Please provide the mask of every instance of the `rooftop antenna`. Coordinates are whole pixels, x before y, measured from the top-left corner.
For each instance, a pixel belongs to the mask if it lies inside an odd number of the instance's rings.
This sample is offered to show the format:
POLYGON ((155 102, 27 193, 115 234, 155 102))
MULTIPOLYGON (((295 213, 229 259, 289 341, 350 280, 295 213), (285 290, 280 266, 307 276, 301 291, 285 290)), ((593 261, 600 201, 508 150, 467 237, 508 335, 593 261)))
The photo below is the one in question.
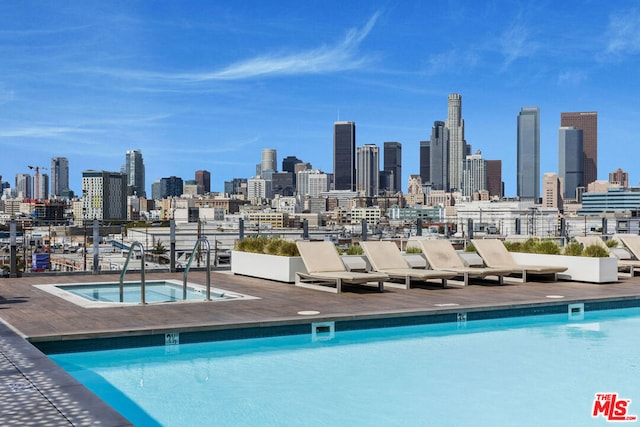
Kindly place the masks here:
POLYGON ((340 116, 339 118, 340 110, 338 107, 337 112, 337 120, 335 121, 340 121, 340 116))

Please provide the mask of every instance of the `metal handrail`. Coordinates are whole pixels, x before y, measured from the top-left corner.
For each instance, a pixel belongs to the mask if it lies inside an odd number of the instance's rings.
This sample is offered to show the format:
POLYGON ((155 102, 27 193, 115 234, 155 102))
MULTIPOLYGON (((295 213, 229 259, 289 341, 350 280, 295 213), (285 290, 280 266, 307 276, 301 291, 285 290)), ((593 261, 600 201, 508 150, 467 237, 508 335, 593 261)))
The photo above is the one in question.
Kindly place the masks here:
POLYGON ((187 276, 192 262, 199 246, 202 241, 206 244, 206 296, 205 301, 211 301, 210 294, 211 285, 210 280, 210 270, 211 265, 210 260, 210 246, 209 242, 206 237, 201 237, 197 239, 192 252, 186 264, 183 275, 183 300, 186 300, 187 296, 187 276))
POLYGON ((131 256, 134 252, 134 247, 139 246, 141 253, 141 303, 146 305, 145 296, 145 253, 143 245, 139 241, 134 241, 130 246, 130 250, 124 264, 123 269, 120 276, 119 287, 119 292, 120 302, 123 302, 124 292, 124 277, 126 273, 131 256))

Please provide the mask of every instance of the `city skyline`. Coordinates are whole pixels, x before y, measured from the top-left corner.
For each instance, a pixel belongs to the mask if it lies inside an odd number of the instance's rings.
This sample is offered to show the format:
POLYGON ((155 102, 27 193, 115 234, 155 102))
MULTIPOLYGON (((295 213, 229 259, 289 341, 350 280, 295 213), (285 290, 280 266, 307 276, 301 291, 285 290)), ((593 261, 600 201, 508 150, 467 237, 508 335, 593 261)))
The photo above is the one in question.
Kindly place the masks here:
POLYGON ((3 54, 3 74, 0 78, 0 149, 0 175, 13 186, 16 175, 30 173, 27 165, 48 165, 55 156, 69 159, 69 187, 79 195, 83 170, 119 171, 125 151, 140 149, 146 161, 146 193, 157 179, 173 176, 192 179, 196 170, 210 170, 212 191, 222 191, 224 181, 253 176, 262 148, 275 148, 282 159, 292 155, 328 173, 333 172, 332 145, 334 121, 354 121, 358 127, 358 146, 396 141, 403 145, 401 187, 406 190, 409 175, 419 174, 419 143, 430 139, 433 122, 447 118, 444 100, 453 92, 464 96, 465 140, 486 159, 502 160, 506 196, 516 195, 516 126, 513 118, 524 105, 540 107, 540 174, 558 171, 558 133, 561 112, 598 111, 598 180, 619 168, 629 172, 630 185, 637 185, 640 172, 633 155, 635 149, 638 85, 633 84, 640 55, 640 11, 632 0, 600 5, 577 2, 522 4, 479 4, 463 1, 444 5, 438 12, 438 27, 424 27, 424 20, 434 13, 428 4, 390 4, 386 2, 301 4, 283 1, 278 9, 259 2, 161 6, 151 2, 94 4, 71 2, 64 7, 27 1, 2 6, 0 44, 3 54), (563 25, 569 15, 572 26, 563 25))

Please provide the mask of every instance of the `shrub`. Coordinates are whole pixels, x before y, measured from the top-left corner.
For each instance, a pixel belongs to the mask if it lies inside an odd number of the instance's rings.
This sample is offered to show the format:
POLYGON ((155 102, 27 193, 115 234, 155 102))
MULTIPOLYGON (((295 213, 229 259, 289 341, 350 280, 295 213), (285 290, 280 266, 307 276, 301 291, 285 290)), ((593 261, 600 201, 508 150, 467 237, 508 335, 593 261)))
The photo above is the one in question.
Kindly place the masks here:
POLYGON ((282 244, 279 246, 279 250, 278 255, 283 256, 287 256, 291 257, 294 256, 298 256, 300 255, 297 247, 295 243, 295 242, 290 241, 282 240, 282 244))
POLYGON ((260 253, 284 256, 299 256, 299 253, 295 244, 295 242, 291 242, 280 238, 270 238, 262 236, 257 237, 247 237, 242 240, 237 242, 235 246, 236 250, 245 252, 260 253))
POLYGON ((476 252, 475 246, 472 244, 474 243, 468 242, 464 249, 464 252, 476 252))
POLYGON ((418 254, 422 253, 422 249, 420 247, 416 246, 408 246, 410 247, 406 247, 405 253, 410 254, 418 254))
POLYGON ((521 252, 521 243, 519 242, 510 242, 507 241, 503 242, 505 246, 509 252, 521 252))
POLYGON ((583 251, 583 247, 582 246, 579 242, 573 241, 571 242, 565 246, 564 250, 564 254, 570 256, 581 256, 583 251))
POLYGON ((270 238, 272 239, 268 239, 268 240, 264 246, 263 250, 265 254, 276 255, 278 255, 281 247, 284 241, 280 239, 270 238))
POLYGON ((616 248, 618 245, 618 241, 614 239, 608 239, 610 240, 606 240, 605 243, 608 248, 616 248))
POLYGON ((548 254, 555 255, 560 254, 561 250, 557 243, 555 241, 548 239, 539 242, 535 245, 534 249, 535 253, 544 254, 548 254))
POLYGON ((591 257, 608 257, 609 255, 606 249, 598 245, 591 245, 586 247, 585 247, 582 253, 582 256, 591 257))
POLYGON ((537 240, 531 238, 521 243, 521 247, 520 252, 529 253, 535 253, 535 248, 537 244, 537 240))
POLYGON ((257 253, 264 253, 263 250, 267 240, 266 237, 247 237, 237 242, 236 241, 235 249, 239 251, 257 253))
POLYGON ((346 253, 346 255, 362 255, 364 252, 362 248, 358 245, 351 245, 347 248, 346 253))

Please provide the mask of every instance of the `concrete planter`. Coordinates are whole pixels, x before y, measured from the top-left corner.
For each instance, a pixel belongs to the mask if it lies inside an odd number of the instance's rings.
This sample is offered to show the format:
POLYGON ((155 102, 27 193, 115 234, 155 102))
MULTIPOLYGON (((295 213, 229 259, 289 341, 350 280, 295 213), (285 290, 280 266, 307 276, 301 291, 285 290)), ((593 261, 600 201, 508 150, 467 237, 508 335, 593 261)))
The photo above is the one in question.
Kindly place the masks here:
POLYGON ((290 257, 262 254, 238 251, 233 250, 231 253, 231 269, 232 273, 242 275, 289 283, 295 283, 295 273, 300 272, 307 273, 301 257, 290 257))
POLYGON ((618 276, 617 259, 612 257, 599 258, 589 257, 558 255, 536 254, 511 252, 512 257, 516 263, 523 264, 542 265, 561 266, 569 268, 564 272, 558 274, 558 279, 596 283, 603 283, 614 282, 618 280, 618 276))

